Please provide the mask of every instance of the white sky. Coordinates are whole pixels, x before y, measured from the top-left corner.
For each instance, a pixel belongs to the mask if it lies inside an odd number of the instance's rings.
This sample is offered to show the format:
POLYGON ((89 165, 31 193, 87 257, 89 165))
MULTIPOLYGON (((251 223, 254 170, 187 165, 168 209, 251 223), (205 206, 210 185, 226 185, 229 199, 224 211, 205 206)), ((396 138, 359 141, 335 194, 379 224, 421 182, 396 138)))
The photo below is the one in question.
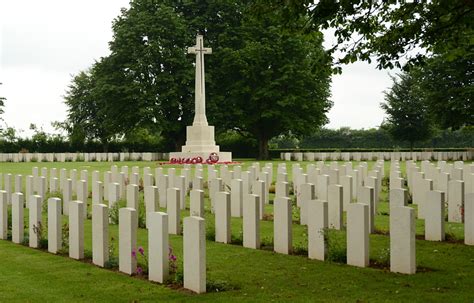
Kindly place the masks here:
MULTIPOLYGON (((29 126, 31 122, 52 133, 51 121, 65 121, 66 109, 62 97, 73 75, 90 66, 97 59, 108 54, 108 42, 112 39, 111 23, 114 18, 119 15, 121 7, 128 7, 129 0, 86 0, 76 1, 54 0, 16 0, 12 1, 0 0, 0 83, 0 95, 7 98, 3 119, 6 124, 25 131, 22 135, 30 135, 29 126)), ((383 119, 384 114, 379 105, 383 100, 383 91, 390 87, 391 82, 387 71, 377 70, 374 64, 357 63, 343 67, 343 75, 333 76, 332 91, 333 107, 329 114, 330 123, 326 127, 335 128, 346 126, 353 128, 367 128, 379 126, 383 119)), ((329 44, 332 39, 331 34, 325 33, 329 44)))

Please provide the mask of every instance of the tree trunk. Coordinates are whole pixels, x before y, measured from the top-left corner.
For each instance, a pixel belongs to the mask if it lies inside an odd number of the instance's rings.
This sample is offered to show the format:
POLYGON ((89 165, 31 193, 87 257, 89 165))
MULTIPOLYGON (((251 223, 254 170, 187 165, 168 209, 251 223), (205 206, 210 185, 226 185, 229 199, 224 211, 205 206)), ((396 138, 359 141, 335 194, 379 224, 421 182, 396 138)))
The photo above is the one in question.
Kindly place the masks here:
POLYGON ((259 149, 258 160, 268 160, 270 159, 269 152, 268 144, 269 140, 268 138, 264 136, 260 136, 259 141, 258 139, 259 149))

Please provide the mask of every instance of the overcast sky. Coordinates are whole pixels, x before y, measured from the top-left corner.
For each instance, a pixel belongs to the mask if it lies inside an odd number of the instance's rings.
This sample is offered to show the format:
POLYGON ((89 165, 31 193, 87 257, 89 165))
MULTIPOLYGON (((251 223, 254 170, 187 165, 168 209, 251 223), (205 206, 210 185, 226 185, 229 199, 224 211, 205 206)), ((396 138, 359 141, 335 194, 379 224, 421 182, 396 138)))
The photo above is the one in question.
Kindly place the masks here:
MULTIPOLYGON (((75 1, 53 0, 40 1, 36 0, 16 0, 12 1, 0 0, 0 83, 0 95, 7 98, 4 121, 8 125, 25 131, 23 135, 30 135, 29 127, 30 123, 41 126, 47 131, 54 131, 50 125, 51 121, 63 121, 66 116, 66 109, 62 98, 73 74, 85 69, 97 59, 108 54, 108 42, 112 39, 111 22, 120 12, 120 8, 127 7, 129 0, 89 0, 75 1)), ((356 63, 344 67, 342 75, 334 76, 332 84, 332 98, 334 105, 329 114, 330 123, 326 127, 335 128, 346 126, 353 128, 369 128, 379 126, 383 119, 384 114, 379 105, 383 98, 383 91, 388 89, 391 83, 388 71, 378 71, 373 64, 356 63)), ((332 38, 330 34, 326 34, 326 38, 330 44, 332 38)))

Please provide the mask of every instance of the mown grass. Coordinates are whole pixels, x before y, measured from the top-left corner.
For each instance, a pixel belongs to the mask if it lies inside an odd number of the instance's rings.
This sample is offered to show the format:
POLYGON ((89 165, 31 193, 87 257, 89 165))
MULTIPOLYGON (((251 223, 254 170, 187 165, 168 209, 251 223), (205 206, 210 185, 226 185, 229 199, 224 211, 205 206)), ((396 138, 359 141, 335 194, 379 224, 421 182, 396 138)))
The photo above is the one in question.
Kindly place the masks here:
MULTIPOLYGON (((107 301, 121 302, 140 301, 314 301, 447 301, 472 302, 474 298, 474 247, 469 247, 457 242, 434 243, 422 240, 424 232, 423 220, 417 220, 417 261, 419 273, 409 276, 390 273, 387 269, 387 260, 389 245, 387 191, 381 194, 382 202, 375 222, 378 233, 370 236, 371 267, 362 269, 339 263, 344 256, 345 232, 329 232, 329 254, 333 262, 310 261, 304 254, 307 244, 305 227, 293 224, 295 254, 289 256, 272 253, 273 221, 261 221, 261 236, 264 247, 259 250, 246 249, 239 244, 241 239, 242 219, 232 218, 233 246, 207 241, 207 278, 210 285, 225 291, 215 291, 202 295, 195 295, 183 290, 148 282, 146 279, 129 277, 112 270, 102 269, 87 262, 74 261, 64 256, 59 256, 6 241, 0 241, 0 301, 6 302, 15 301, 61 301, 74 302, 107 301)), ((0 172, 27 175, 33 166, 44 167, 59 167, 105 171, 109 169, 111 163, 0 163, 0 172)), ((182 236, 170 236, 170 242, 178 259, 178 267, 182 270, 182 236)), ((446 227, 455 240, 463 241, 463 224, 450 224, 446 227)), ((85 226, 85 249, 91 251, 91 221, 87 220, 85 226)), ((138 245, 147 248, 147 231, 141 228, 138 233, 138 245)), ((128 162, 127 166, 154 167, 154 163, 128 162)), ((110 225, 110 237, 117 241, 117 226, 110 225)), ((213 214, 206 213, 208 227, 212 229, 213 214)), ((272 213, 272 205, 266 205, 265 212, 272 213)), ((188 215, 189 211, 183 211, 182 217, 188 215)), ((244 162, 245 168, 253 162, 244 162)))

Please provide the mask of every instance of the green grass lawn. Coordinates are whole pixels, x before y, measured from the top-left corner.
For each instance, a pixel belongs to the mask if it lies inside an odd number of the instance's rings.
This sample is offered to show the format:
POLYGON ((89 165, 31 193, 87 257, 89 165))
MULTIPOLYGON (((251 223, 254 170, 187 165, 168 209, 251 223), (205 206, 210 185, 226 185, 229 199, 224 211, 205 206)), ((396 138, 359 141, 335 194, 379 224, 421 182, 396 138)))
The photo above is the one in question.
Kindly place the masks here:
MULTIPOLYGON (((304 227, 294 224, 293 229, 294 246, 298 254, 287 256, 272 252, 273 221, 261 221, 262 250, 247 249, 237 244, 228 245, 207 241, 207 274, 208 284, 215 291, 202 295, 195 295, 183 290, 148 282, 147 279, 130 277, 112 270, 103 269, 90 264, 90 260, 83 262, 14 244, 9 241, 0 241, 0 301, 64 301, 71 302, 112 301, 116 302, 145 301, 298 301, 411 301, 473 302, 474 298, 474 248, 463 245, 463 224, 446 224, 450 242, 436 243, 422 240, 424 232, 423 220, 417 220, 417 262, 419 273, 411 276, 390 273, 386 268, 388 256, 389 237, 383 233, 388 230, 388 208, 386 187, 381 196, 382 202, 375 222, 378 233, 370 236, 371 267, 362 269, 335 262, 325 262, 310 260, 302 254, 307 246, 304 227)), ((0 163, 0 173, 31 174, 32 166, 107 171, 111 163, 0 163)), ((329 256, 337 261, 345 249, 345 231, 330 233, 329 256)), ((178 258, 178 267, 182 269, 182 236, 170 236, 170 243, 178 258)), ((241 239, 242 219, 232 218, 232 235, 236 243, 241 239)), ((85 222, 85 240, 86 256, 90 256, 91 246, 91 220, 85 222)), ((147 248, 147 231, 141 228, 138 233, 138 245, 147 248)), ((214 216, 208 212, 206 216, 208 235, 212 234, 214 216)), ((128 162, 119 165, 156 167, 156 163, 128 162)), ((117 247, 117 226, 110 225, 110 236, 117 247)), ((272 213, 273 205, 266 205, 266 213, 272 213)), ((254 161, 244 161, 243 166, 248 167, 254 161)), ((387 177, 389 165, 388 161, 385 168, 387 177)), ((189 211, 183 211, 182 217, 188 215, 189 211)), ((274 165, 276 179, 276 161, 274 165)))

